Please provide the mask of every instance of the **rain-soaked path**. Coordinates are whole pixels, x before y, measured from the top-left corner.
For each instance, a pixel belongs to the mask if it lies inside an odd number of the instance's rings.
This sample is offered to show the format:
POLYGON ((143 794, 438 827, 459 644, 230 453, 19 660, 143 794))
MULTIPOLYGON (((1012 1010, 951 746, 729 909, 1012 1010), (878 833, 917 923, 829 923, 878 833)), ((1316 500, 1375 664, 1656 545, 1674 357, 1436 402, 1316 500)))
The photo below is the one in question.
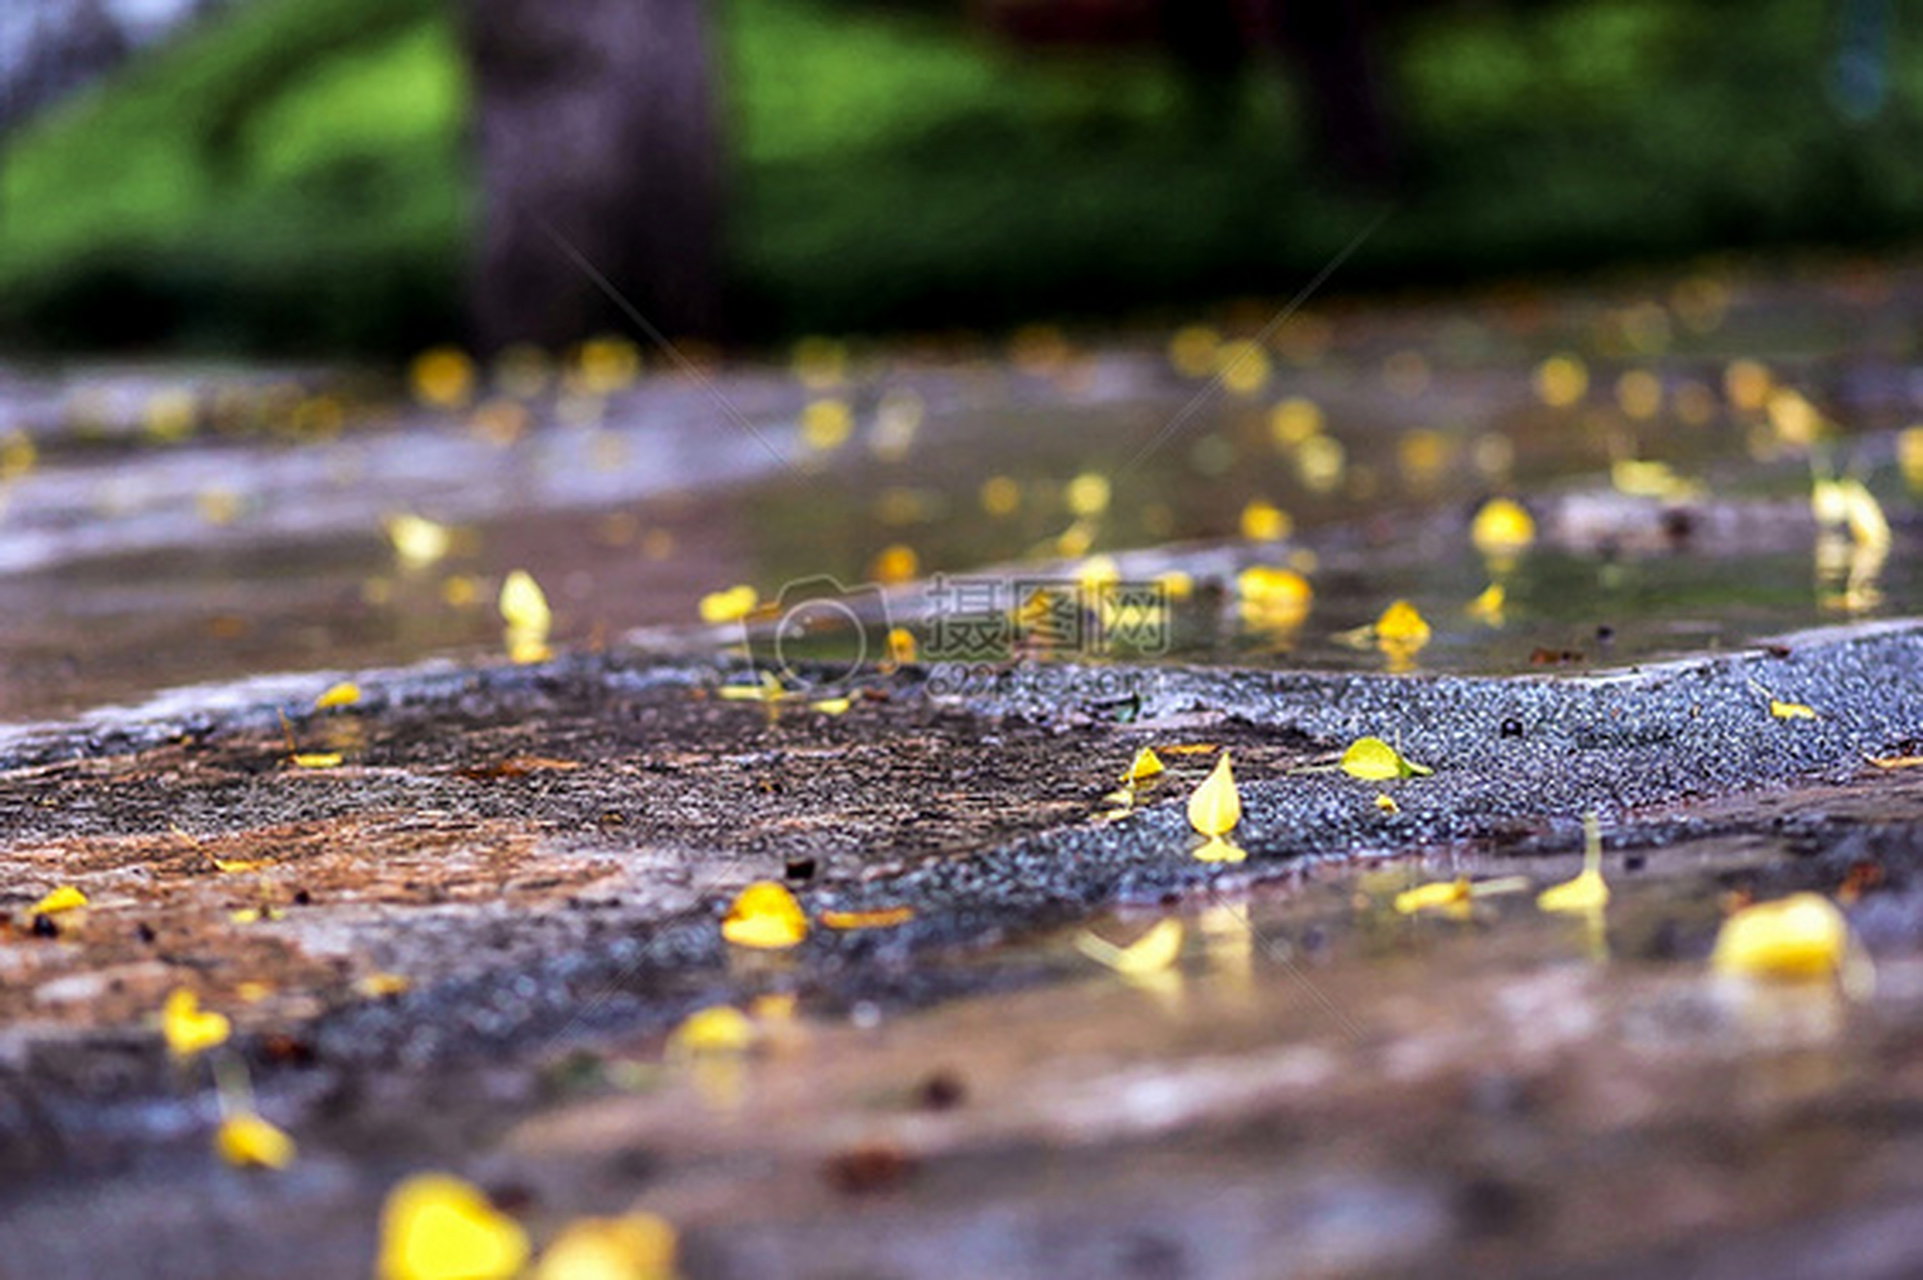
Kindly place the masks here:
POLYGON ((466 407, 405 406, 365 374, 104 369, 7 374, 0 444, 0 825, 8 922, 0 938, 0 1274, 350 1274, 367 1269, 383 1195, 408 1170, 447 1167, 480 1182, 543 1240, 577 1215, 646 1207, 681 1228, 687 1276, 1533 1274, 1905 1275, 1923 1265, 1923 1039, 1917 772, 1923 720, 1912 483, 1923 482, 1914 269, 1833 268, 1766 279, 1706 269, 1679 282, 1333 309, 1283 325, 1257 359, 1232 344, 1268 317, 1224 315, 1219 330, 1091 342, 1030 330, 1001 351, 964 339, 870 353, 808 350, 792 368, 628 374, 625 348, 597 347, 558 382, 530 363, 471 388, 458 360, 423 365, 419 389, 466 407), (1727 911, 1804 888, 1842 902, 1876 981, 1775 987, 1711 976, 1705 960, 1727 911), (207 1146, 217 1109, 206 1062, 170 1064, 154 1025, 166 993, 184 985, 229 1015, 261 1109, 299 1138, 300 1159, 273 1175, 226 1169, 207 1146), (863 630, 810 635, 774 701, 696 606, 711 591, 828 576, 850 586, 863 630), (1112 579, 1154 586, 1146 655, 1098 643, 1099 596, 989 661, 943 661, 957 583, 1015 607, 1038 580, 1085 593, 1112 579), (757 878, 789 883, 812 922, 794 951, 751 954, 720 937, 728 900, 757 878), (1183 802, 1225 748, 1241 783, 1240 863, 1198 861, 1183 802), (514 568, 530 570, 553 603, 552 661, 508 664, 494 598, 514 568), (1083 929, 1123 940, 1171 917, 1187 930, 1172 968, 1125 982, 1082 954, 1083 929), (754 1050, 688 1061, 664 1052, 664 1035, 692 1011, 725 1002, 755 1012, 754 1050), (1586 812, 1601 819, 1608 908, 1573 917, 1539 911, 1533 891, 1576 872, 1586 812), (1860 478, 1888 517, 1817 525, 1811 471, 1860 478), (1369 733, 1436 772, 1374 784, 1335 769, 1344 746, 1369 733), (1528 881, 1431 915, 1396 910, 1401 890, 1457 876, 1528 881), (1473 535, 1485 499, 1507 494, 1529 508, 1534 537, 1506 549, 1473 535), (1117 780, 1143 745, 1169 764, 1118 813, 1117 780), (1428 620, 1426 640, 1367 631, 1398 597, 1428 620), (88 909, 34 923, 28 908, 59 883, 85 890, 88 909), (914 634, 922 662, 878 663, 889 623, 914 634), (360 700, 320 711, 316 696, 347 677, 360 700), (864 657, 853 685, 810 687, 864 657))

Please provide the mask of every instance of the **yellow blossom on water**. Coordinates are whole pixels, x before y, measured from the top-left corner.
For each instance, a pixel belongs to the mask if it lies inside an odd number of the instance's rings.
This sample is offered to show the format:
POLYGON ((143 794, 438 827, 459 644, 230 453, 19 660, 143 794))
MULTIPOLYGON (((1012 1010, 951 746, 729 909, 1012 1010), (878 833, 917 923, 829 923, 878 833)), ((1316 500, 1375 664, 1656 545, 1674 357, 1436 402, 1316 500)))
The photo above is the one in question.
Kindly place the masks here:
POLYGON ((1402 650, 1411 655, 1425 645, 1432 635, 1430 626, 1415 607, 1405 600, 1397 600, 1390 605, 1374 624, 1375 639, 1379 647, 1391 651, 1402 650))
POLYGON ((1139 749, 1124 775, 1123 782, 1128 783, 1140 782, 1161 774, 1165 771, 1165 765, 1152 747, 1144 747, 1139 749))
POLYGON ((641 355, 634 343, 623 337, 612 335, 604 335, 583 341, 575 350, 569 376, 574 390, 581 394, 597 397, 606 396, 626 388, 638 378, 641 370, 641 355))
POLYGON ((220 1158, 229 1164, 241 1168, 283 1169, 292 1163, 297 1153, 296 1143, 288 1134, 259 1116, 248 1112, 238 1112, 223 1119, 214 1136, 214 1147, 220 1158))
POLYGON ((443 346, 427 350, 416 356, 409 367, 409 381, 415 397, 422 403, 436 408, 449 409, 462 407, 472 396, 475 380, 475 370, 472 360, 463 352, 453 347, 443 346))
POLYGON ((917 658, 917 643, 913 632, 903 627, 894 627, 887 632, 886 641, 888 661, 897 666, 914 663, 917 658))
POLYGON ((763 880, 749 885, 738 895, 722 922, 721 928, 724 939, 736 945, 757 949, 784 949, 797 945, 805 939, 808 931, 807 917, 793 894, 779 882, 763 880))
POLYGON ((1577 356, 1566 352, 1548 357, 1538 365, 1534 375, 1534 383, 1537 395, 1547 405, 1558 408, 1571 406, 1583 398, 1588 389, 1589 377, 1587 368, 1577 356))
POLYGON ((323 770, 338 767, 343 761, 343 756, 337 752, 307 752, 294 754, 289 758, 297 768, 317 770, 323 770))
POLYGON ((1171 570, 1158 575, 1154 580, 1154 584, 1162 590, 1171 601, 1182 601, 1190 598, 1194 590, 1194 581, 1192 575, 1180 570, 1171 570))
POLYGON ((1245 396, 1254 396, 1268 383, 1271 373, 1271 363, 1265 350, 1255 342, 1244 340, 1226 342, 1219 348, 1217 356, 1222 384, 1233 393, 1245 396))
POLYGON ((751 585, 738 584, 729 588, 705 595, 699 600, 698 611, 701 621, 712 626, 737 621, 745 617, 755 609, 759 602, 758 592, 751 585))
POLYGON ((1241 818, 1241 804, 1232 772, 1230 753, 1225 749, 1219 756, 1212 771, 1191 795, 1187 810, 1189 821, 1195 830, 1206 836, 1222 837, 1235 828, 1241 818))
POLYGON ((417 567, 433 563, 447 555, 452 543, 452 534, 447 527, 410 513, 400 513, 387 518, 384 523, 385 531, 398 556, 404 564, 417 567))
POLYGON ((1479 509, 1471 524, 1471 539, 1476 548, 1485 555, 1498 555, 1517 552, 1530 546, 1536 538, 1535 523, 1529 512, 1514 500, 1499 497, 1490 500, 1479 509))
POLYGON ((1783 443, 1798 447, 1807 447, 1826 431, 1827 424, 1820 410, 1796 389, 1779 386, 1768 393, 1764 402, 1766 415, 1777 436, 1783 443))
POLYGON ((702 1009, 688 1016, 671 1034, 668 1041, 668 1050, 671 1056, 684 1056, 718 1053, 744 1053, 753 1046, 757 1034, 752 1021, 747 1015, 731 1006, 722 1005, 702 1009))
POLYGON ((1661 411, 1664 385, 1656 375, 1646 370, 1633 370, 1624 373, 1617 381, 1615 391, 1618 406, 1627 417, 1639 420, 1652 419, 1661 411))
POLYGON ((1020 485, 1010 477, 999 475, 990 478, 982 484, 979 493, 979 501, 983 510, 991 516, 999 518, 1013 514, 1020 506, 1022 494, 1020 485))
POLYGON ((1506 591, 1502 583, 1492 583, 1466 606, 1466 612, 1491 626, 1499 627, 1503 624, 1506 601, 1506 591))
POLYGON ((920 568, 919 556, 912 547, 900 543, 890 545, 877 554, 871 566, 871 577, 877 582, 885 584, 897 584, 911 581, 918 575, 920 568))
POLYGON ((1459 877, 1454 880, 1429 883, 1398 893, 1393 902, 1394 910, 1400 914, 1415 914, 1423 911, 1453 908, 1467 903, 1471 896, 1471 883, 1467 877, 1459 877))
POLYGON ((1346 468, 1346 452, 1339 441, 1327 434, 1318 434, 1302 442, 1295 452, 1296 474, 1304 486, 1317 493, 1329 493, 1342 481, 1346 468))
POLYGON ((1584 913, 1597 911, 1608 903, 1611 893, 1601 873, 1602 848, 1600 829, 1594 814, 1585 815, 1585 849, 1583 870, 1573 878, 1544 890, 1536 897, 1539 909, 1553 913, 1584 913))
POLYGON ((674 1280, 677 1234, 669 1223, 653 1214, 635 1213, 618 1218, 577 1220, 568 1224, 543 1253, 533 1273, 533 1280, 674 1280))
POLYGON ((360 701, 362 691, 355 682, 341 682, 331 686, 318 696, 314 704, 316 710, 324 710, 354 705, 360 701))
POLYGON ((1173 966, 1180 955, 1186 929, 1181 921, 1172 917, 1159 921, 1134 942, 1120 947, 1085 929, 1077 936, 1076 945, 1083 954, 1124 976, 1141 976, 1160 972, 1173 966))
POLYGON ((1755 904, 1732 915, 1720 929, 1711 958, 1711 965, 1717 972, 1777 980, 1803 980, 1828 978, 1845 974, 1853 949, 1847 920, 1838 906, 1819 894, 1804 892, 1774 901, 1755 904))
POLYGON ((509 626, 544 633, 551 627, 552 615, 544 593, 530 573, 517 568, 507 575, 500 592, 498 606, 502 618, 509 626))
POLYGON ((1344 752, 1340 766, 1345 773, 1360 779, 1377 781, 1431 775, 1434 770, 1406 759, 1393 747, 1379 737, 1365 736, 1354 741, 1344 752))
POLYGON ((853 413, 847 403, 839 399, 829 398, 814 401, 807 405, 800 418, 801 438, 810 448, 825 452, 838 448, 848 440, 854 429, 853 413))
POLYGON ((226 1042, 231 1032, 230 1020, 221 1013, 201 1009, 197 995, 192 990, 182 987, 170 992, 163 1007, 162 1016, 162 1031, 171 1053, 178 1058, 187 1058, 226 1042))
POLYGON ((1092 472, 1085 472, 1074 477, 1064 489, 1064 501, 1069 511, 1077 517, 1096 517, 1106 512, 1110 504, 1112 491, 1110 480, 1103 474, 1092 472))
POLYGON ((1216 371, 1221 339, 1213 329, 1200 325, 1190 325, 1177 330, 1170 340, 1168 351, 1170 361, 1175 370, 1184 377, 1197 378, 1208 376, 1216 371))
POLYGON ((521 1272, 531 1253, 524 1228, 495 1208, 479 1189, 461 1179, 439 1172, 411 1175, 390 1192, 382 1213, 377 1273, 382 1280, 505 1280, 521 1272))
POLYGON ((1270 413, 1269 426, 1272 439, 1278 448, 1292 449, 1319 435, 1324 430, 1325 420, 1322 410, 1312 401, 1297 397, 1280 401, 1270 413))
POLYGON ((1856 546, 1882 549, 1890 546, 1892 538, 1891 527, 1880 503, 1861 481, 1852 477, 1838 479, 1816 479, 1812 489, 1812 512, 1819 525, 1828 528, 1846 528, 1856 546))
POLYGON ((1307 577, 1291 569, 1266 566, 1253 566, 1240 572, 1236 580, 1239 616, 1247 627, 1261 631, 1279 633, 1292 632, 1306 620, 1313 602, 1313 589, 1307 577))
POLYGON ((1289 537, 1294 525, 1288 514, 1265 500, 1257 498, 1245 505, 1240 517, 1240 530, 1243 538, 1252 541, 1276 541, 1289 537))
POLYGON ((81 890, 72 885, 60 885, 39 899, 30 910, 31 915, 53 915, 86 907, 89 900, 81 890))
POLYGON ((1726 366, 1723 379, 1725 392, 1731 404, 1744 411, 1753 412, 1763 409, 1774 387, 1774 379, 1767 367, 1752 359, 1736 359, 1726 366))

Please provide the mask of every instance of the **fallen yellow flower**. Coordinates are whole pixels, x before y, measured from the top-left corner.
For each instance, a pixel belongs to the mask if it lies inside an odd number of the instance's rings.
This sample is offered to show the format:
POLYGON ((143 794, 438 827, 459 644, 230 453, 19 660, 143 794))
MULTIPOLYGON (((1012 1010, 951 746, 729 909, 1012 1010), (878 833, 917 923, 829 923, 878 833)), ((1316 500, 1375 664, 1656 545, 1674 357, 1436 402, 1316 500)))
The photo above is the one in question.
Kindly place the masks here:
POLYGON ((1359 779, 1375 781, 1431 775, 1434 769, 1407 760, 1392 746, 1378 737, 1368 736, 1358 739, 1347 748, 1341 760, 1341 767, 1344 772, 1359 779))
POLYGON ((85 893, 73 885, 60 885, 39 899, 30 910, 30 915, 53 915, 86 907, 89 901, 85 893))
POLYGON ((1210 863, 1237 864, 1246 861, 1247 851, 1220 836, 1210 836, 1192 853, 1195 860, 1210 863))
POLYGON ((1121 947, 1086 930, 1077 935, 1076 946, 1086 956, 1124 976, 1141 976, 1169 969, 1179 957, 1185 933, 1182 921, 1171 917, 1159 921, 1134 942, 1121 947))
POLYGON ((1772 698, 1770 704, 1770 710, 1773 717, 1780 719, 1818 719, 1817 714, 1814 709, 1804 704, 1784 701, 1772 698))
POLYGON ((1204 835, 1215 837, 1226 835, 1239 823, 1241 812, 1239 795, 1233 778, 1229 752, 1224 750, 1218 757, 1213 770, 1191 795, 1188 805, 1188 818, 1194 829, 1204 835))
POLYGON ((1472 521, 1470 538, 1477 549, 1485 555, 1498 555, 1520 551, 1531 545, 1537 536, 1533 518, 1525 508, 1509 498, 1493 498, 1481 507, 1472 521))
POLYGON ((352 682, 340 682, 328 688, 316 699, 315 706, 316 710, 324 710, 357 704, 361 697, 361 691, 358 685, 352 682))
POLYGON ((759 603, 758 593, 751 585, 739 584, 726 589, 704 595, 698 603, 699 616, 705 624, 713 626, 739 621, 753 611, 759 603))
POLYGON ((1788 981, 1828 978, 1843 973, 1852 949, 1848 922, 1840 909, 1820 894, 1806 892, 1745 908, 1726 919, 1719 932, 1711 958, 1712 968, 1721 973, 1788 981))
POLYGON ((434 563, 446 555, 452 546, 452 534, 446 527, 416 515, 401 513, 387 518, 384 523, 385 530, 398 557, 408 566, 419 567, 434 563))
POLYGON ((311 752, 307 753, 295 753, 289 758, 297 768, 322 770, 337 767, 343 762, 343 756, 336 752, 311 752))
POLYGON ((521 568, 509 573, 503 583, 498 601, 500 615, 509 627, 544 636, 552 625, 552 614, 544 593, 532 575, 521 568))
POLYGON ((1466 612, 1491 626, 1499 627, 1503 624, 1506 601, 1506 590, 1501 583, 1492 583, 1466 606, 1466 612))
POLYGON ((824 927, 839 931, 850 931, 894 927, 912 920, 916 914, 914 908, 907 906, 867 910, 823 910, 820 915, 820 922, 824 927))
POLYGON ((752 1021, 747 1015, 732 1007, 723 1005, 700 1010, 686 1018, 669 1037, 668 1046, 671 1056, 685 1056, 710 1053, 741 1053, 752 1047, 756 1034, 752 1021))
POLYGON ((1544 890, 1537 898, 1538 908, 1551 913, 1584 913, 1598 911, 1609 902, 1610 891, 1601 874, 1602 844, 1599 822, 1595 814, 1591 813, 1584 816, 1585 845, 1583 870, 1572 879, 1544 890))
POLYGON ((1136 783, 1161 774, 1165 771, 1165 766, 1152 747, 1143 747, 1138 750, 1126 772, 1123 779, 1124 783, 1136 783))
POLYGON ((1249 541, 1265 542, 1278 541, 1287 538, 1293 530, 1293 523, 1288 514, 1265 500, 1257 498, 1246 504, 1240 516, 1240 530, 1243 538, 1249 541))
POLYGON ((409 1177, 392 1190, 383 1209, 377 1271, 382 1280, 504 1280, 520 1272, 531 1254, 526 1233, 518 1223, 499 1212, 475 1186, 448 1174, 426 1173, 409 1177))
POLYGON ((672 1280, 678 1241, 673 1226, 652 1214, 639 1213, 611 1219, 581 1219, 569 1224, 546 1249, 534 1271, 534 1280, 672 1280))
POLYGON ((218 1012, 202 1010, 197 995, 189 988, 175 988, 168 996, 162 1011, 162 1031, 170 1052, 177 1058, 186 1059, 225 1042, 231 1033, 231 1023, 226 1016, 218 1012))
POLYGON ((784 949, 797 945, 805 939, 808 931, 807 918, 793 894, 779 882, 763 880, 749 885, 738 896, 724 918, 721 927, 724 939, 736 945, 757 949, 784 949))
POLYGON ((231 1165, 242 1168, 282 1169, 291 1164, 298 1152, 294 1140, 282 1130, 255 1114, 240 1111, 223 1119, 214 1136, 214 1147, 219 1157, 231 1165))
POLYGON ((1397 600, 1387 608, 1374 625, 1376 640, 1384 647, 1405 647, 1412 650, 1418 649, 1427 643, 1432 634, 1430 626, 1415 607, 1405 600, 1397 600))
POLYGON ((1394 910, 1400 914, 1415 914, 1423 911, 1445 909, 1467 902, 1471 895, 1471 883, 1467 877, 1459 877, 1453 880, 1429 883, 1398 893, 1393 902, 1394 910))

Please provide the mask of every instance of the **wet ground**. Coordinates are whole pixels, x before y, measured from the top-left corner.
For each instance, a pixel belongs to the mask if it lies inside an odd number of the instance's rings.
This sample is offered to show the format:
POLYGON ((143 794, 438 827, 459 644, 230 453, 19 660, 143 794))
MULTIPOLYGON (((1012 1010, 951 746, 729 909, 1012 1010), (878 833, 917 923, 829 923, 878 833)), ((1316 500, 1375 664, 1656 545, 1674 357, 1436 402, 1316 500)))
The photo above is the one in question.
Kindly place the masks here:
POLYGON ((1911 1274, 1918 1268, 1923 916, 1916 898, 1923 774, 1900 766, 1923 742, 1923 650, 1902 439, 1923 398, 1914 370, 1915 271, 1831 269, 1802 276, 1704 272, 1679 285, 1345 308, 1275 331, 1264 381, 1242 391, 1171 370, 1162 335, 1089 344, 1034 330, 997 357, 951 342, 875 355, 811 352, 795 368, 573 382, 464 410, 398 406, 377 378, 117 369, 14 374, 16 407, 0 615, 0 895, 0 1226, 6 1274, 353 1274, 367 1270, 382 1197, 410 1169, 461 1171, 546 1238, 571 1217, 644 1206, 678 1225, 687 1275, 1911 1274), (1054 643, 962 665, 929 653, 943 615, 929 577, 1074 579, 1096 553, 1132 583, 1186 574, 1151 655, 1054 643), (1873 991, 1714 978, 1705 958, 1731 908, 1804 888, 1840 900, 1877 973, 1873 991), (731 582, 867 581, 880 560, 884 590, 855 602, 871 630, 828 637, 775 702, 695 602, 731 582), (226 1169, 207 1146, 218 1107, 205 1070, 168 1061, 155 1015, 180 985, 229 1015, 261 1109, 300 1140, 300 1160, 272 1175, 226 1169), (1585 813, 1601 820, 1612 903, 1589 919, 1547 915, 1521 890, 1435 916, 1398 913, 1395 894, 1430 879, 1526 877, 1532 890, 1575 874, 1585 813), (732 895, 757 878, 790 884, 814 923, 792 952, 745 952, 718 927, 732 895), (1225 748, 1242 786, 1241 863, 1199 861, 1183 802, 1225 748), (530 568, 555 604, 555 658, 507 663, 492 600, 509 568, 530 568), (1807 497, 1812 467, 1862 476, 1889 514, 1887 542, 1818 529, 1807 497), (1127 982, 1082 954, 1083 930, 1124 941, 1169 916, 1188 926, 1174 970, 1127 982), (688 1013, 724 1002, 755 1011, 759 1042, 748 1055, 685 1060, 664 1043, 688 1013), (1306 616, 1251 618, 1234 600, 1238 571, 1289 564, 1314 584, 1306 616), (1475 548, 1470 517, 1501 492, 1529 505, 1536 540, 1508 556, 1475 548), (1347 742, 1369 733, 1435 773, 1370 784, 1333 767, 1347 742), (834 678, 883 616, 917 634, 923 660, 834 678), (1398 596, 1415 602, 1435 634, 1406 653, 1354 636, 1398 596), (445 554, 407 563, 382 527, 403 512, 448 524, 445 554), (1137 749, 1152 744, 1170 765, 1121 816, 1111 796, 1137 749), (89 908, 36 923, 27 908, 61 882, 86 891, 89 908), (1500 618, 1463 610, 1493 580, 1507 589, 1500 618), (360 701, 316 711, 317 695, 347 676, 360 701), (1254 499, 1287 510, 1292 530, 1248 521, 1254 499))

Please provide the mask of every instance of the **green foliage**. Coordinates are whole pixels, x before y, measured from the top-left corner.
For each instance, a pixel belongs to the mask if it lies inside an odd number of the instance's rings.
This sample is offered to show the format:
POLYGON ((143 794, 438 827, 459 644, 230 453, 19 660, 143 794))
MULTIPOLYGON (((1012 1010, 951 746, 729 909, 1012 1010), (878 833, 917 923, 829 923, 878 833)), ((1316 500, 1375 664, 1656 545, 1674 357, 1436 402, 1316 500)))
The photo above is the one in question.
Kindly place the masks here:
MULTIPOLYGON (((1292 289, 1374 212, 1327 189, 1309 169, 1288 81, 1267 67, 1226 95, 1241 108, 1225 115, 1157 60, 1136 54, 1028 55, 998 47, 956 20, 961 6, 852 5, 831 0, 729 0, 720 41, 732 131, 730 275, 746 337, 861 328, 989 323, 1292 289)), ((462 149, 467 92, 445 0, 258 0, 47 117, 11 143, 0 178, 0 334, 15 341, 400 350, 454 333, 474 184, 462 149)), ((1835 14, 1794 0, 1679 6, 1648 0, 1522 6, 1456 4, 1419 9, 1399 28, 1394 69, 1415 173, 1396 215, 1342 276, 1352 286, 1801 241, 1863 244, 1901 235, 1923 214, 1923 51, 1898 43, 1887 109, 1863 125, 1845 121, 1825 94, 1835 14)))

